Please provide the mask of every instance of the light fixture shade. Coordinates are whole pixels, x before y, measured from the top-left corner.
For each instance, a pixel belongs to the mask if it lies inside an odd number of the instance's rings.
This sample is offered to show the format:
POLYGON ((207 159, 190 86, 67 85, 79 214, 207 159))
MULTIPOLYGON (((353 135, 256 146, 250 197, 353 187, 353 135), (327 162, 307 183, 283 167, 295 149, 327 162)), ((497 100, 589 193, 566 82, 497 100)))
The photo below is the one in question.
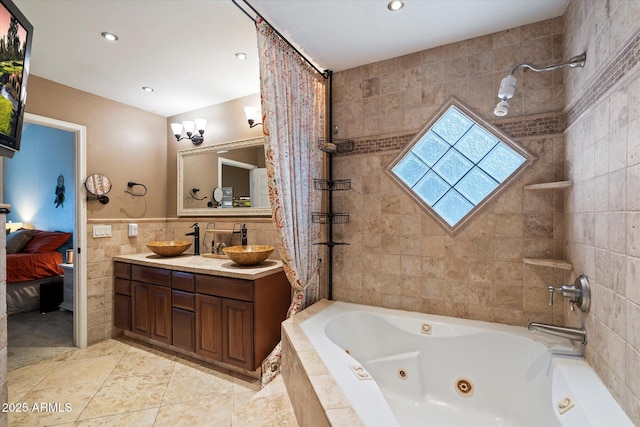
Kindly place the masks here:
POLYGON ((182 131, 183 125, 179 123, 171 123, 171 127, 174 135, 181 135, 182 133, 182 131))
POLYGON ((258 110, 256 107, 250 106, 248 106, 244 108, 244 109, 247 120, 251 120, 255 121, 258 114, 258 110))
POLYGON ((204 133, 206 127, 207 121, 206 119, 202 118, 196 118, 195 121, 196 130, 201 133, 204 133))
POLYGON ((184 129, 187 134, 192 133, 193 133, 194 127, 195 127, 195 123, 192 121, 183 121, 183 123, 184 129))

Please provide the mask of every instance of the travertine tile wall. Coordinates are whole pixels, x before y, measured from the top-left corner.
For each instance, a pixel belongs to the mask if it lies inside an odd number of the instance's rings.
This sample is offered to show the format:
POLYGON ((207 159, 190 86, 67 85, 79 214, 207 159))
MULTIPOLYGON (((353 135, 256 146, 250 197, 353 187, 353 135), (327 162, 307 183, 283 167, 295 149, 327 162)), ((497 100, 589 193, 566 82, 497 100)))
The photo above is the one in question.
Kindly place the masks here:
MULTIPOLYGON (((587 273, 593 288, 592 307, 585 320, 589 338, 587 358, 636 425, 640 425, 640 164, 640 16, 640 1, 632 0, 604 1, 572 1, 565 15, 565 52, 572 53, 587 49, 588 61, 583 73, 566 72, 567 128, 565 135, 569 177, 575 183, 566 200, 567 224, 566 240, 568 258, 573 264, 575 273, 587 273)), ((571 323, 579 323, 582 319, 570 318, 571 323)))
POLYGON ((562 283, 563 274, 551 268, 523 265, 522 257, 563 258, 563 195, 561 191, 524 191, 523 185, 564 179, 563 82, 561 72, 539 73, 517 70, 518 85, 508 118, 499 120, 492 114, 500 81, 516 64, 526 61, 542 64, 563 60, 562 18, 557 18, 337 73, 334 80, 334 122, 339 128, 339 138, 355 139, 355 154, 334 157, 335 179, 352 178, 352 190, 335 193, 335 211, 350 212, 350 223, 336 226, 338 241, 350 242, 349 246, 337 246, 333 296, 338 300, 520 325, 535 321, 563 323, 563 304, 548 307, 546 285, 562 283), (386 176, 385 170, 401 149, 451 95, 512 136, 538 159, 526 173, 454 238, 450 237, 386 176))
MULTIPOLYGON (((218 228, 233 228, 234 221, 246 223, 248 230, 248 244, 269 244, 275 246, 275 230, 270 218, 252 218, 222 219, 204 218, 170 219, 161 218, 157 219, 115 220, 89 220, 87 234, 87 281, 88 313, 88 345, 116 335, 120 332, 113 327, 113 256, 145 252, 149 252, 146 243, 157 240, 187 240, 193 238, 183 236, 192 230, 191 225, 197 221, 201 228, 201 252, 203 248, 206 223, 215 221, 218 228), (92 238, 92 226, 97 224, 112 225, 112 236, 107 238, 92 238), (139 229, 137 237, 128 237, 128 226, 129 222, 137 222, 139 229)), ((278 258, 277 249, 271 257, 278 258)))

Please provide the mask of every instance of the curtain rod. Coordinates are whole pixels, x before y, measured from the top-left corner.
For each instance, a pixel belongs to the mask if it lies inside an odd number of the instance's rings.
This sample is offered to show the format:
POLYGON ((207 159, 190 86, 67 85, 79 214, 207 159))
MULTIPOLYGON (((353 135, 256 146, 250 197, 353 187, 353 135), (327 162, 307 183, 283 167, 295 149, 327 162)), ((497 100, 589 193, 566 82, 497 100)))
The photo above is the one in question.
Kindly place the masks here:
MULTIPOLYGON (((319 74, 324 78, 328 79, 329 74, 329 70, 321 71, 304 55, 278 31, 246 0, 240 0, 245 4, 258 16, 265 22, 270 25, 274 32, 285 42, 306 62, 319 74)), ((236 2, 236 0, 231 0, 245 15, 255 23, 256 23, 256 19, 251 16, 247 11, 236 2)))

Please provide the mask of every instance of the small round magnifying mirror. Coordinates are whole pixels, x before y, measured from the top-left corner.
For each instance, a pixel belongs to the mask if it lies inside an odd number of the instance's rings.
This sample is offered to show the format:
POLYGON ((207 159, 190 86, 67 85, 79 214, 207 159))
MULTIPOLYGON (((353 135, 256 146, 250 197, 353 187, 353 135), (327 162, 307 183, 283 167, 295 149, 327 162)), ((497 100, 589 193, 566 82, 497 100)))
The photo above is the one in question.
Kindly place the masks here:
POLYGON ((219 207, 221 203, 223 198, 223 192, 222 188, 218 187, 215 187, 213 191, 212 198, 217 204, 219 207))
POLYGON ((86 190, 96 198, 87 197, 87 200, 98 200, 102 204, 106 204, 109 202, 109 198, 105 195, 111 190, 112 186, 111 182, 106 175, 98 174, 92 174, 87 177, 84 183, 86 190))

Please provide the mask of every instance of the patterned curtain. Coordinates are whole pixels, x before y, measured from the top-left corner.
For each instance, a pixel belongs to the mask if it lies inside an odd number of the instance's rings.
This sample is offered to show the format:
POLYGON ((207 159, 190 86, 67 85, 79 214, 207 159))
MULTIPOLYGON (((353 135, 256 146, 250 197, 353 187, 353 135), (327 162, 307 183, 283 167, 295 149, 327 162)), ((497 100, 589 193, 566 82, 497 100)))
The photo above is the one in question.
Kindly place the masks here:
MULTIPOLYGON (((317 147, 318 139, 324 135, 325 96, 326 82, 307 63, 262 20, 258 20, 257 24, 259 60, 260 64, 262 121, 267 142, 266 153, 266 162, 273 221, 276 229, 278 250, 284 266, 285 273, 293 289, 293 297, 287 316, 288 318, 319 299, 318 271, 320 260, 317 246, 312 245, 320 239, 319 226, 312 224, 311 213, 321 211, 321 192, 313 190, 313 180, 323 176, 323 154, 317 147)), ((280 360, 280 343, 262 365, 262 384, 267 384, 279 372, 280 360)))

